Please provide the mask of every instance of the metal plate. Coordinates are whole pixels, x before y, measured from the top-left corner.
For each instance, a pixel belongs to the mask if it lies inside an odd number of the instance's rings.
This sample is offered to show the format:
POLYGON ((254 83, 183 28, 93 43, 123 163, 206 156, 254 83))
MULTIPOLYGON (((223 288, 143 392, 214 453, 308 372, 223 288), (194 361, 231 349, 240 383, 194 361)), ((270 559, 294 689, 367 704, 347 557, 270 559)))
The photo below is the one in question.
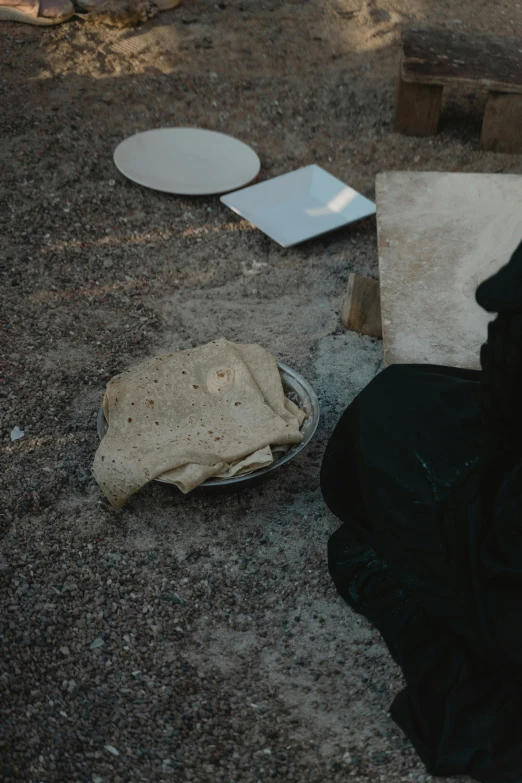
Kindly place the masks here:
MULTIPOLYGON (((246 487, 250 484, 254 484, 282 465, 290 461, 307 446, 316 432, 320 417, 320 409, 318 400, 314 390, 302 376, 284 363, 277 361, 285 394, 307 414, 307 419, 302 423, 301 432, 304 436, 302 442, 291 447, 288 452, 268 466, 246 475, 238 476, 228 479, 210 479, 202 483, 199 488, 211 489, 234 488, 246 487)), ((98 413, 97 422, 98 437, 102 440, 108 428, 101 405, 98 413)), ((177 490, 173 484, 160 477, 155 480, 177 490)))

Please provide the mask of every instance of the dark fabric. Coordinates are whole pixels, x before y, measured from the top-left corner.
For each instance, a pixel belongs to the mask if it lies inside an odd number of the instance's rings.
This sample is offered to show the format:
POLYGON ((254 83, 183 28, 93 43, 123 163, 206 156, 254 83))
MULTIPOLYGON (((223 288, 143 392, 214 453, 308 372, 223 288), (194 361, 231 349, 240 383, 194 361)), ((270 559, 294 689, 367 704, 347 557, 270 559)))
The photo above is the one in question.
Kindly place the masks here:
MULTIPOLYGON (((356 399, 341 418, 328 444, 320 476, 325 501, 343 524, 329 541, 329 569, 339 593, 354 610, 365 615, 380 631, 395 661, 403 668, 406 686, 392 704, 392 716, 411 740, 432 775, 468 774, 485 783, 520 783, 522 779, 522 441, 516 437, 522 405, 522 387, 511 388, 520 376, 522 350, 513 350, 521 336, 522 283, 518 292, 497 276, 479 288, 480 298, 499 311, 482 352, 483 372, 462 371, 434 366, 394 366, 383 371, 356 399), (494 400, 505 400, 500 411, 494 400)), ((522 251, 511 263, 511 280, 522 279, 522 251)))
POLYGON ((505 313, 518 311, 522 310, 522 242, 512 255, 509 263, 478 287, 476 294, 477 301, 482 308, 491 313, 505 313))

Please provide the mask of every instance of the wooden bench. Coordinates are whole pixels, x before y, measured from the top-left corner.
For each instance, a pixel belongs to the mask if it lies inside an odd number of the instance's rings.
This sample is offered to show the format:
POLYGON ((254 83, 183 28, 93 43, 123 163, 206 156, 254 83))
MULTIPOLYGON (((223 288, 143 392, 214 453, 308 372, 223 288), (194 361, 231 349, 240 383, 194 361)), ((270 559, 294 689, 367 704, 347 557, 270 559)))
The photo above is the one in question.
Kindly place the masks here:
POLYGON ((482 128, 482 145, 486 150, 511 153, 522 153, 522 39, 485 34, 419 27, 405 27, 402 34, 402 53, 396 101, 395 128, 397 132, 413 135, 433 135, 437 133, 444 86, 468 85, 489 92, 482 128))

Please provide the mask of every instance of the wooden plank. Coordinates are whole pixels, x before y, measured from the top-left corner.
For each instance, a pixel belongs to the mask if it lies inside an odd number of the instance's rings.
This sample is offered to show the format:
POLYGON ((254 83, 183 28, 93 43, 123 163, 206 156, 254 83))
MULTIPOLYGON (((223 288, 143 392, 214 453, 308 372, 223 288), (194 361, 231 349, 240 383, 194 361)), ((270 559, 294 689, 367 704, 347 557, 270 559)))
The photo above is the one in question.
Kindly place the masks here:
POLYGON ((515 154, 522 153, 522 95, 514 94, 508 94, 489 92, 482 128, 482 144, 483 148, 490 151, 515 154))
POLYGON ((396 172, 378 175, 376 184, 381 306, 385 363, 430 363, 475 369, 479 368, 479 347, 485 340, 489 317, 475 302, 476 286, 505 264, 522 237, 522 176, 502 174, 396 172))
POLYGON ((351 273, 348 280, 346 296, 344 301, 341 319, 344 325, 349 329, 365 335, 381 338, 382 334, 380 303, 380 289, 378 281, 351 273))
POLYGON ((488 34, 413 26, 403 28, 402 39, 402 79, 407 82, 444 85, 451 84, 459 84, 470 85, 490 91, 522 93, 522 39, 496 36, 488 34))
POLYGON ((437 133, 441 109, 443 90, 442 86, 434 85, 416 84, 404 82, 399 74, 396 97, 395 116, 395 132, 421 136, 433 135, 437 133))

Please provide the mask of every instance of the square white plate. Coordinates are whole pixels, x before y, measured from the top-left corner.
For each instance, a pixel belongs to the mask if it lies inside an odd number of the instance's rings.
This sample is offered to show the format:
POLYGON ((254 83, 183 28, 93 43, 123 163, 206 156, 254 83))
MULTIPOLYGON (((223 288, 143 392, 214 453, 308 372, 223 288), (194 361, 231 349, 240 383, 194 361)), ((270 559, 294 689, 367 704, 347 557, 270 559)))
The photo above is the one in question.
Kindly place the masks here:
POLYGON ((375 204, 318 166, 311 165, 247 188, 222 196, 221 201, 238 214, 245 218, 283 247, 288 247, 374 214, 376 210, 375 204))

